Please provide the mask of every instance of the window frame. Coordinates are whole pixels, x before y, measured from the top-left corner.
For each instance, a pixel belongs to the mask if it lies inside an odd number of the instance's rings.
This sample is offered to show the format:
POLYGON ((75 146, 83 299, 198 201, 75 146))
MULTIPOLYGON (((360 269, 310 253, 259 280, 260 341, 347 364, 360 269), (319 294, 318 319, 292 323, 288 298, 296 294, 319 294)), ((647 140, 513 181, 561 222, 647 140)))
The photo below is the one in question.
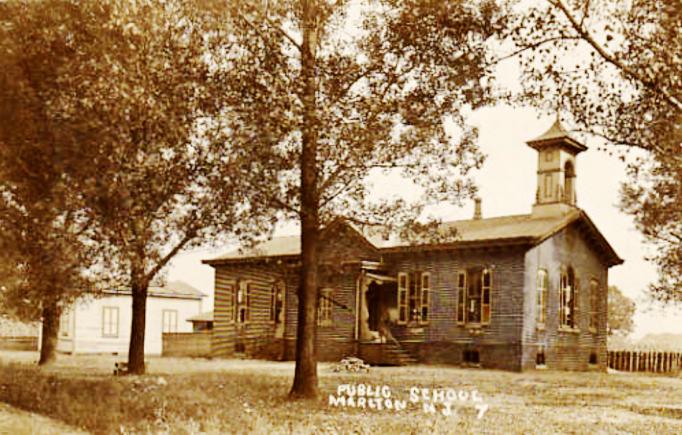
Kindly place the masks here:
POLYGON ((102 338, 118 338, 120 331, 120 311, 118 306, 102 306, 102 317, 101 334, 102 338), (109 318, 110 322, 106 322, 107 318, 106 313, 110 313, 109 318), (113 325, 115 326, 115 332, 111 332, 114 328, 110 327, 113 325), (115 317, 110 314, 115 312, 115 317), (115 318, 115 322, 111 320, 115 318))
POLYGON ((483 274, 483 267, 467 268, 467 290, 465 296, 465 324, 470 325, 481 325, 482 315, 482 306, 483 294, 482 290, 483 274), (474 276, 469 276, 470 273, 476 272, 474 276), (477 302, 477 306, 473 305, 477 302))
POLYGON ((420 284, 419 294, 420 308, 418 316, 418 323, 424 325, 429 323, 430 317, 430 305, 432 286, 431 273, 427 271, 420 273, 420 284), (425 280, 429 284, 424 286, 425 280))
POLYGON ((236 301, 237 297, 237 288, 238 284, 236 280, 230 280, 225 285, 225 291, 227 295, 226 299, 226 303, 227 323, 236 323, 237 313, 236 301))
POLYGON ((494 271, 492 267, 484 266, 473 266, 457 272, 457 280, 456 285, 457 289, 456 320, 457 325, 478 327, 490 325, 492 319, 493 305, 494 271), (471 316, 470 301, 478 301, 477 312, 473 311, 477 316, 471 316), (486 286, 486 276, 489 280, 486 286), (476 296, 471 291, 476 290, 476 296))
POLYGON ((409 286, 409 274, 405 272, 398 272, 398 280, 397 284, 398 288, 398 317, 397 324, 403 325, 407 324, 409 320, 408 301, 408 293, 407 293, 409 286))
POLYGON ((416 324, 421 325, 427 325, 430 321, 431 310, 430 307, 432 288, 432 276, 430 272, 426 271, 411 271, 409 272, 399 272, 397 280, 398 296, 398 319, 396 323, 402 325, 416 324), (428 282, 428 287, 424 287, 424 281, 428 282))
POLYGON ((544 176, 544 197, 545 199, 549 199, 553 197, 553 191, 552 187, 553 183, 553 175, 550 173, 546 173, 544 176))
POLYGON ((590 332, 595 333, 597 332, 599 325, 599 315, 598 317, 600 283, 598 279, 593 276, 590 280, 590 311, 589 328, 590 332))
POLYGON ((59 320, 59 338, 68 339, 72 339, 72 327, 73 311, 70 309, 64 309, 61 314, 59 320))
POLYGON ((489 325, 491 320, 492 314, 492 298, 493 278, 493 274, 491 269, 486 267, 481 272, 481 311, 480 316, 482 325, 489 325), (488 285, 485 284, 486 280, 486 275, 488 278, 488 285))
POLYGON ((270 321, 276 324, 278 320, 277 317, 278 317, 277 306, 279 301, 280 313, 284 306, 284 286, 282 282, 277 281, 273 284, 271 288, 270 303, 270 321), (280 298, 278 302, 278 297, 280 298))
POLYGON ((246 324, 251 322, 251 310, 253 286, 252 282, 248 280, 239 280, 237 287, 237 291, 235 299, 236 305, 236 315, 235 322, 239 324, 246 324), (244 316, 242 320, 242 310, 244 312, 244 316))
POLYGON ((536 281, 536 328, 541 330, 545 328, 545 324, 547 319, 546 315, 547 303, 547 299, 549 292, 549 275, 547 269, 541 268, 537 270, 536 281))
POLYGON ((178 309, 162 309, 162 333, 178 333, 178 309), (169 322, 165 321, 169 318, 169 322), (169 326, 168 331, 166 326, 169 326))
POLYGON ((574 268, 570 265, 567 267, 562 266, 561 270, 559 290, 559 329, 568 331, 579 332, 579 280, 574 268), (573 283, 569 282, 572 274, 573 283), (569 291, 565 291, 568 287, 569 291), (567 299, 568 295, 571 297, 567 299))
POLYGON ((459 325, 464 325, 466 322, 466 302, 467 280, 467 275, 466 271, 457 271, 457 294, 456 317, 456 323, 459 325))
POLYGON ((317 327, 331 327, 333 324, 333 305, 332 301, 333 289, 331 288, 322 288, 319 292, 317 308, 317 327))

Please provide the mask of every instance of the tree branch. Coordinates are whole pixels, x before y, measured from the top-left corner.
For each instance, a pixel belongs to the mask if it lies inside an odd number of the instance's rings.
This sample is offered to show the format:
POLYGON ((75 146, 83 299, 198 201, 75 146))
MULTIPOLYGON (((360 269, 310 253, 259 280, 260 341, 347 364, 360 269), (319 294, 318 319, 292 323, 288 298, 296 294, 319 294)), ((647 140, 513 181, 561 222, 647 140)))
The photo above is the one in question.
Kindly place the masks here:
POLYGON ((551 5, 559 8, 570 22, 575 31, 606 61, 622 71, 626 76, 638 81, 648 88, 664 96, 667 101, 675 108, 679 111, 682 111, 682 102, 673 95, 667 90, 657 85, 654 81, 642 76, 609 53, 592 36, 572 14, 562 0, 547 0, 551 5))
POLYGON ((526 51, 535 49, 547 43, 556 41, 571 40, 580 40, 580 37, 562 36, 558 36, 549 38, 524 46, 517 50, 511 53, 494 60, 494 61, 485 65, 486 68, 492 66, 496 65, 501 62, 510 58, 512 58, 526 51))

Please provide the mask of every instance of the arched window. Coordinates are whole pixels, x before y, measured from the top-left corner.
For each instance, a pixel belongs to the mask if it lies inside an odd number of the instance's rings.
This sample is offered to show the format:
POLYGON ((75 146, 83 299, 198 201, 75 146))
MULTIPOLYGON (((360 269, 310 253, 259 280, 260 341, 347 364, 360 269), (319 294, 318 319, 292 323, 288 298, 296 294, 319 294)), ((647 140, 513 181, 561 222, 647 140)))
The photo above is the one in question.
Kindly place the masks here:
POLYGON ((566 161, 564 169, 564 199, 567 203, 571 204, 575 204, 575 170, 572 161, 566 161))
POLYGON ((577 289, 575 273, 573 268, 569 266, 561 275, 560 296, 560 325, 566 327, 573 328, 577 327, 577 317, 576 313, 577 309, 577 289))
POLYGON ((546 311, 547 295, 549 284, 548 274, 546 270, 540 269, 537 274, 536 297, 536 318, 537 328, 543 328, 546 320, 546 311))

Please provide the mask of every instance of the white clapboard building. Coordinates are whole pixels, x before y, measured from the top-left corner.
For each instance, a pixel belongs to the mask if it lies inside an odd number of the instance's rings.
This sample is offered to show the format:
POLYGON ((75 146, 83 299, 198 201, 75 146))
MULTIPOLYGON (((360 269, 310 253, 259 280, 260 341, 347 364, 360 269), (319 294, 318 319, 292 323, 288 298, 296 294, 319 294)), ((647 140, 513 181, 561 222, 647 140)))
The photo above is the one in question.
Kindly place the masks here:
MULTIPOLYGON (((87 295, 80 298, 70 307, 64 310, 60 320, 58 351, 66 353, 98 353, 127 354, 129 345, 132 316, 132 298, 129 290, 107 291, 97 296, 87 295)), ((192 332, 192 325, 188 319, 202 312, 202 300, 206 295, 188 284, 180 281, 173 281, 162 285, 149 287, 146 310, 145 355, 160 355, 162 351, 162 333, 192 332)))

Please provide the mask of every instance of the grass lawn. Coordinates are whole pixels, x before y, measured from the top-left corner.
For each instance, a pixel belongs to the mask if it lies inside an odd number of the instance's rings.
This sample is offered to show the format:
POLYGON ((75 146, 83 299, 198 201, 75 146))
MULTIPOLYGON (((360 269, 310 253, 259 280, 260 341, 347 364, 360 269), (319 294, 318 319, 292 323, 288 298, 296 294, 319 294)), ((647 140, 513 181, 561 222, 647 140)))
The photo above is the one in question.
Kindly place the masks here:
POLYGON ((399 433, 682 433, 682 378, 650 375, 551 372, 513 373, 497 371, 430 366, 378 367, 365 374, 335 373, 331 364, 319 364, 321 396, 317 401, 295 402, 285 400, 295 369, 292 363, 236 360, 200 360, 176 358, 150 358, 147 376, 113 377, 113 363, 122 358, 110 356, 61 356, 55 365, 46 369, 38 369, 30 365, 37 357, 35 353, 1 352, 0 357, 0 400, 25 409, 63 420, 70 425, 98 433, 162 432, 185 433, 399 433), (389 386, 391 400, 405 401, 406 409, 386 409, 366 408, 329 406, 329 394, 336 395, 338 386, 343 384, 389 386), (438 389, 445 395, 448 388, 456 393, 477 391, 480 401, 454 400, 451 415, 443 415, 443 403, 435 404, 436 413, 424 412, 423 402, 410 403, 410 387, 438 389), (482 418, 477 418, 484 405, 489 405, 482 418))
POLYGON ((20 410, 0 402, 0 433, 4 434, 23 435, 50 435, 79 434, 83 433, 72 428, 63 423, 50 418, 20 410))

